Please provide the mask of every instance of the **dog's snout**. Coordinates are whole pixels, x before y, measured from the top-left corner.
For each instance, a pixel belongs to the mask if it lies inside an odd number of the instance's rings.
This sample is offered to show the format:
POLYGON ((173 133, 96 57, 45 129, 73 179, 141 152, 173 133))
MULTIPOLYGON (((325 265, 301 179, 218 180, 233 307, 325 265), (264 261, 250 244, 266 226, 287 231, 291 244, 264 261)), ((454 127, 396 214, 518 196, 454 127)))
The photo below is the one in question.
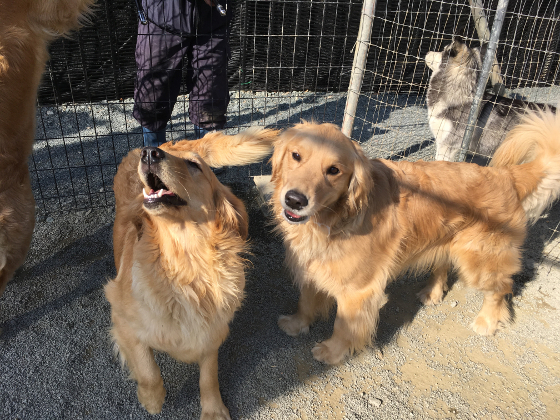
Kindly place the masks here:
POLYGON ((293 190, 289 190, 285 196, 285 201, 286 205, 295 210, 300 210, 308 205, 308 201, 305 195, 297 191, 293 190))
POLYGON ((152 165, 161 162, 165 157, 165 152, 157 147, 144 147, 141 151, 141 160, 143 163, 152 165))

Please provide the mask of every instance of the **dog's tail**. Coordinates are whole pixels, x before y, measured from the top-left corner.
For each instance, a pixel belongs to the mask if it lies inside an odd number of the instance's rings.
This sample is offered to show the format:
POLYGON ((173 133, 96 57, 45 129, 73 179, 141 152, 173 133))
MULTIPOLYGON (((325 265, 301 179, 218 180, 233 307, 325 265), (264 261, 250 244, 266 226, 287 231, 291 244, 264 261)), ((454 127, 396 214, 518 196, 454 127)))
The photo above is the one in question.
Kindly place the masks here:
POLYGON ((207 134, 201 139, 197 140, 184 140, 174 144, 168 143, 161 146, 162 149, 174 152, 179 155, 183 151, 192 151, 198 153, 210 167, 231 166, 239 166, 259 162, 264 158, 271 154, 274 140, 278 137, 279 131, 260 127, 251 127, 246 130, 235 135, 226 135, 220 132, 215 132, 207 134))
POLYGON ((510 131, 504 143, 498 148, 489 165, 496 167, 509 167, 514 178, 517 191, 527 215, 530 223, 534 223, 546 209, 550 207, 560 194, 560 114, 556 114, 550 109, 532 111, 523 116, 520 124, 510 131))

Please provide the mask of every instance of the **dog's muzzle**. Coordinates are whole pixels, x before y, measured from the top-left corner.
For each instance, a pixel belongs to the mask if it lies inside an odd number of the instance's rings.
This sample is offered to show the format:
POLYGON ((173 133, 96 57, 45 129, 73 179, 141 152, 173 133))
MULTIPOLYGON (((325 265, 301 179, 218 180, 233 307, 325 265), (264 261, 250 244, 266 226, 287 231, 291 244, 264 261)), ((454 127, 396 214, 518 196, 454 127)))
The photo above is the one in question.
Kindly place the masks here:
POLYGON ((306 222, 310 218, 306 215, 298 215, 297 213, 303 210, 308 204, 308 200, 306 196, 299 192, 295 190, 289 190, 285 195, 284 200, 285 206, 289 208, 284 208, 283 216, 288 222, 293 223, 299 223, 306 222))
POLYGON ((159 165, 165 158, 165 152, 159 148, 153 147, 144 147, 141 151, 141 168, 145 175, 148 189, 143 188, 144 206, 148 208, 152 208, 161 205, 182 206, 188 203, 171 191, 157 175, 157 169, 159 165))

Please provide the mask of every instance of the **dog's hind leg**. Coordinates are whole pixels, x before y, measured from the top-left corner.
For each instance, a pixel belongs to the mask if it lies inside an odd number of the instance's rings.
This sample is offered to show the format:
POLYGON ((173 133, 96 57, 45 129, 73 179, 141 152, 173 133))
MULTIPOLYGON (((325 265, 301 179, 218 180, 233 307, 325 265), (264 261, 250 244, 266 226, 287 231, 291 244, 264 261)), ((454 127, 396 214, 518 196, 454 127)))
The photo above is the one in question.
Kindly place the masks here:
POLYGON ((291 336, 296 336, 303 333, 304 334, 309 332, 309 326, 320 316, 327 317, 330 309, 334 303, 333 299, 329 298, 327 294, 316 289, 314 285, 307 283, 301 287, 300 297, 298 303, 298 311, 292 315, 283 315, 279 317, 278 324, 281 329, 287 334, 291 336))
POLYGON ((448 289, 447 282, 448 276, 449 264, 443 264, 434 268, 428 281, 428 284, 416 295, 424 305, 432 305, 441 303, 444 294, 448 289))
POLYGON ((118 347, 121 359, 128 367, 132 378, 137 381, 137 395, 140 402, 145 409, 151 414, 156 414, 160 412, 165 399, 166 392, 163 383, 160 370, 155 361, 153 352, 151 348, 142 342, 127 328, 126 324, 120 324, 118 319, 113 315, 113 327, 111 331, 114 340, 118 347))
POLYGON ((510 289, 510 292, 506 293, 485 292, 483 305, 481 310, 471 325, 475 332, 481 335, 493 335, 497 329, 509 322, 511 318, 510 313, 510 309, 505 298, 506 295, 512 291, 510 289))
POLYGON ((380 309, 386 303, 387 299, 385 292, 381 290, 373 291, 369 290, 364 292, 351 294, 347 294, 337 299, 337 314, 334 326, 333 335, 328 339, 320 343, 316 344, 312 351, 314 358, 319 361, 329 364, 339 364, 347 355, 351 354, 355 351, 361 349, 371 342, 372 337, 376 330, 378 322, 380 309))
POLYGON ((471 326, 476 333, 483 335, 492 335, 501 327, 507 324, 510 320, 510 309, 505 297, 512 292, 512 275, 518 271, 520 266, 520 253, 516 246, 505 247, 496 247, 496 252, 492 252, 490 247, 476 252, 462 253, 457 259, 457 266, 460 278, 470 286, 481 290, 484 294, 484 300, 482 308, 471 326))

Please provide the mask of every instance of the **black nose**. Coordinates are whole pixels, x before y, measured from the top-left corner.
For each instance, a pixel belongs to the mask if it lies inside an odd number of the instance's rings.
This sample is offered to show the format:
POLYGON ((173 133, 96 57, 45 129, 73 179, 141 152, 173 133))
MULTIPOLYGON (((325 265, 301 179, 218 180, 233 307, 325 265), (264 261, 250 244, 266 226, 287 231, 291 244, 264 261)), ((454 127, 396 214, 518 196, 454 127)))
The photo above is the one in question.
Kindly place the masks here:
POLYGON ((308 201, 306 197, 302 194, 294 190, 291 190, 286 193, 285 197, 285 201, 286 205, 295 210, 299 210, 308 205, 308 201))
POLYGON ((157 147, 144 147, 141 151, 141 160, 143 163, 152 165, 161 162, 165 157, 165 152, 157 147))

